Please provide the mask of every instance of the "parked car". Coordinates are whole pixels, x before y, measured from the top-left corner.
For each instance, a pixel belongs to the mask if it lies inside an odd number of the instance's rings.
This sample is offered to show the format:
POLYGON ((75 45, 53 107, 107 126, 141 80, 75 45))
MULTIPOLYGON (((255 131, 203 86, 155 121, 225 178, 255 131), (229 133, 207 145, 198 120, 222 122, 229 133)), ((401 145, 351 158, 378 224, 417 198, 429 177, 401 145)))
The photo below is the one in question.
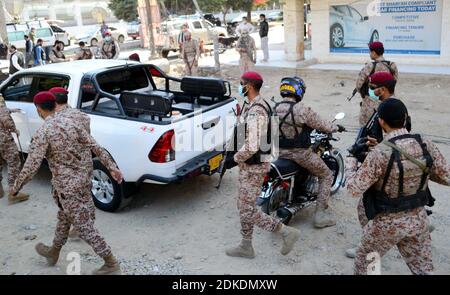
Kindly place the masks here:
POLYGON ((139 36, 140 38, 140 28, 141 24, 140 21, 134 21, 129 23, 128 22, 127 29, 127 33, 128 37, 133 38, 131 39, 136 40, 139 36))
POLYGON ((212 36, 209 35, 208 31, 221 37, 228 37, 227 29, 222 27, 218 27, 213 25, 208 21, 199 19, 187 19, 183 20, 167 21, 162 23, 158 33, 158 37, 156 41, 156 45, 158 50, 163 57, 167 57, 170 51, 175 51, 179 50, 179 46, 177 40, 179 34, 184 24, 187 24, 193 38, 204 42, 204 44, 212 44, 213 42, 212 36))
POLYGON ((272 12, 268 14, 267 13, 266 20, 270 22, 275 22, 283 21, 283 11, 274 11, 276 12, 272 12))
MULTIPOLYGON (((242 20, 243 17, 247 17, 247 13, 245 12, 246 13, 242 13, 238 16, 233 19, 232 18, 231 24, 232 22, 233 26, 237 26, 242 20)), ((251 22, 256 25, 259 20, 259 13, 256 12, 252 12, 251 15, 251 22)))
POLYGON ((360 12, 350 5, 336 5, 330 7, 330 48, 366 46, 368 43, 380 40, 379 32, 369 21, 369 16, 362 16, 360 12))
MULTIPOLYGON (((100 27, 96 29, 91 31, 84 34, 83 34, 76 36, 77 43, 81 42, 82 41, 91 46, 95 46, 97 45, 99 41, 103 39, 101 34, 100 27)), ((120 43, 124 43, 125 39, 128 34, 124 31, 120 29, 113 27, 109 27, 109 31, 114 38, 120 43)))
POLYGON ((68 105, 88 114, 91 120, 91 133, 98 143, 108 151, 123 174, 124 180, 122 184, 116 183, 107 170, 97 159, 93 158, 94 171, 92 193, 93 200, 99 209, 107 211, 116 211, 130 200, 132 194, 138 186, 144 183, 166 184, 183 181, 202 174, 211 175, 217 172, 222 158, 225 144, 231 138, 236 120, 235 114, 238 101, 230 95, 231 88, 229 83, 218 79, 189 77, 181 79, 170 77, 155 66, 122 60, 81 60, 68 63, 59 63, 23 70, 10 77, 0 85, 0 92, 3 96, 8 108, 19 108, 21 112, 11 114, 20 133, 21 146, 24 153, 29 152, 31 138, 43 122, 39 116, 33 103, 33 97, 37 92, 47 90, 54 86, 65 87, 69 90, 68 105), (196 138, 205 138, 204 142, 192 142, 196 138))

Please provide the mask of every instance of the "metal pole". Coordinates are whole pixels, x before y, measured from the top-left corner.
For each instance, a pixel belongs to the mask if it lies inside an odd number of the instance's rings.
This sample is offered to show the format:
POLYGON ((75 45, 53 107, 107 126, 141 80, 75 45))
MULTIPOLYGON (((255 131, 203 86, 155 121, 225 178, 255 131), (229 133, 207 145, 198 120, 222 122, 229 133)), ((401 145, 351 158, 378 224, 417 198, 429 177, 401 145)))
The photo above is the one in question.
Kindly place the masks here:
POLYGON ((153 59, 156 55, 156 52, 154 39, 153 24, 152 13, 151 4, 150 0, 145 0, 146 7, 147 12, 147 16, 149 31, 149 47, 151 51, 151 56, 153 59))

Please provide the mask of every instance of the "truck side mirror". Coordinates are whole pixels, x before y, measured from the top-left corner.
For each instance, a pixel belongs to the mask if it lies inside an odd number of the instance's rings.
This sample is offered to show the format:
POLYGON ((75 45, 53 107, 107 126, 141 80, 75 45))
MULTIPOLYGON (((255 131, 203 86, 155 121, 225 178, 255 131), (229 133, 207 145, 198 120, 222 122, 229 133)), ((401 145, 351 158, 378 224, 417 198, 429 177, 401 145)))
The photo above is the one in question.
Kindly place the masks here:
POLYGON ((364 16, 363 19, 364 21, 368 21, 369 20, 369 16, 364 16))

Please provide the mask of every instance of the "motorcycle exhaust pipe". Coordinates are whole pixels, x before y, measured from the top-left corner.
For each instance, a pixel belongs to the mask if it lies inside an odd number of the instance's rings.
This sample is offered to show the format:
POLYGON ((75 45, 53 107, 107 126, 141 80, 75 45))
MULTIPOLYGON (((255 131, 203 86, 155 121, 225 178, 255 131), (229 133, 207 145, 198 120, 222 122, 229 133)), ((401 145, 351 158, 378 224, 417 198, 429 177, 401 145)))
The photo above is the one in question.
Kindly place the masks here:
POLYGON ((303 204, 289 204, 277 210, 277 217, 279 217, 282 221, 283 224, 287 225, 290 221, 304 206, 303 204))

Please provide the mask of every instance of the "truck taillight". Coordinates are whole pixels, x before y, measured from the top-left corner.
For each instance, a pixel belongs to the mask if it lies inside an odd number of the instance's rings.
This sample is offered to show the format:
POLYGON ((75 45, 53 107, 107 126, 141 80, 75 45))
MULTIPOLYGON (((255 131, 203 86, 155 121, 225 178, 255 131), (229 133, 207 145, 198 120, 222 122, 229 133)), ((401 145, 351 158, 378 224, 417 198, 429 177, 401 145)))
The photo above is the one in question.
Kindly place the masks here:
POLYGON ((148 156, 150 161, 158 163, 166 163, 175 160, 175 149, 174 151, 175 143, 175 135, 174 130, 169 130, 162 135, 158 140, 155 145, 150 152, 148 156))

